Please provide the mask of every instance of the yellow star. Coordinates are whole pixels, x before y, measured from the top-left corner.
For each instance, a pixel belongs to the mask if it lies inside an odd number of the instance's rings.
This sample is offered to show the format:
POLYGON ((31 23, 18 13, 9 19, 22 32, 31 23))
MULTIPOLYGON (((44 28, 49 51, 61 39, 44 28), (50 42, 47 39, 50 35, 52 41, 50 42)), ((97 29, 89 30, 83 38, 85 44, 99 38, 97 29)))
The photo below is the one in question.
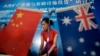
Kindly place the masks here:
POLYGON ((12 23, 12 26, 15 26, 15 23, 12 23))
POLYGON ((17 18, 22 18, 23 15, 25 15, 21 12, 20 11, 17 15, 17 18))
POLYGON ((16 27, 19 27, 18 23, 17 25, 16 23, 16 27))
POLYGON ((24 24, 22 23, 24 22, 20 22, 20 25, 24 24))

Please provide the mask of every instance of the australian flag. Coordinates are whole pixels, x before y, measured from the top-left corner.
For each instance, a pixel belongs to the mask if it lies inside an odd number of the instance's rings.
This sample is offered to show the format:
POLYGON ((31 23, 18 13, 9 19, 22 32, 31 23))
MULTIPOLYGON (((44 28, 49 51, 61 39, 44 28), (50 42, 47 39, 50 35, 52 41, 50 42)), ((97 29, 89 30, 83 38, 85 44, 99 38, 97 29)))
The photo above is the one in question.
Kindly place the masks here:
POLYGON ((57 16, 60 32, 61 38, 63 47, 64 55, 65 56, 100 56, 100 38, 99 29, 98 31, 99 27, 97 23, 96 23, 94 14, 93 13, 91 7, 90 9, 91 4, 89 3, 86 4, 78 5, 65 8, 61 8, 56 10, 57 14, 57 16))

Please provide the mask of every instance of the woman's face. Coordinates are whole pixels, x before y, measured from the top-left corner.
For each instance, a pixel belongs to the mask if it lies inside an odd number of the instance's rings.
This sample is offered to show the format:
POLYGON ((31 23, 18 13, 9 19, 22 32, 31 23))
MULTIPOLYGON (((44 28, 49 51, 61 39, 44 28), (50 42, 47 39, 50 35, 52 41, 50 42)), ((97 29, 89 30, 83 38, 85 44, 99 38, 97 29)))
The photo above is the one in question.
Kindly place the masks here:
POLYGON ((48 28, 48 24, 44 21, 42 21, 42 24, 43 30, 47 30, 48 28))

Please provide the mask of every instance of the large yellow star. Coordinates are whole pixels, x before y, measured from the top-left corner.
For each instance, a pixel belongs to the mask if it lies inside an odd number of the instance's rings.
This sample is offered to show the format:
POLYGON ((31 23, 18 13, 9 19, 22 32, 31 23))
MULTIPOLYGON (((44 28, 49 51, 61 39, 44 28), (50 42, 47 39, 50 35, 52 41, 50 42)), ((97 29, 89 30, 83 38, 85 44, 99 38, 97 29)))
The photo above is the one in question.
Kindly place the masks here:
POLYGON ((23 15, 25 15, 21 12, 20 11, 17 15, 17 18, 22 18, 23 15))

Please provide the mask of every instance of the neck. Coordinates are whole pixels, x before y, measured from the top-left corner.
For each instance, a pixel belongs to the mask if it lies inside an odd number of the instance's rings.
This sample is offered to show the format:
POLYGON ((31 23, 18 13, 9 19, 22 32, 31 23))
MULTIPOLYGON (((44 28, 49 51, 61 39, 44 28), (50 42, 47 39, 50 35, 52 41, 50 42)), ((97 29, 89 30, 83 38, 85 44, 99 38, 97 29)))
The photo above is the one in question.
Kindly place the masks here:
POLYGON ((47 28, 49 29, 47 29, 43 31, 48 31, 52 28, 47 28))

